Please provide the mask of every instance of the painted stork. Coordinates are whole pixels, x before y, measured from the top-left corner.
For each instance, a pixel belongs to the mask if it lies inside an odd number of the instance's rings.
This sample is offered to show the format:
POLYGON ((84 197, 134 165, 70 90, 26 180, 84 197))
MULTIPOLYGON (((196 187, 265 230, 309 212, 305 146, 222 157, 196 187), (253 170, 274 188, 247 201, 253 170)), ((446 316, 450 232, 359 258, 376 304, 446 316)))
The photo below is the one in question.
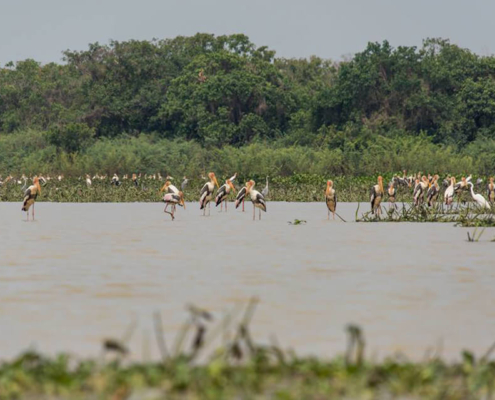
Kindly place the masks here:
POLYGON ((380 175, 377 180, 377 184, 372 187, 371 194, 371 200, 370 198, 371 206, 371 210, 372 214, 375 214, 380 215, 381 213, 381 206, 380 206, 383 196, 384 196, 383 179, 380 175))
POLYGON ((250 195, 252 203, 253 203, 253 222, 255 219, 255 208, 259 208, 259 220, 261 220, 261 211, 262 209, 265 213, 266 211, 266 203, 264 198, 262 194, 256 190, 253 189, 255 185, 255 181, 251 180, 250 180, 247 185, 246 190, 246 195, 250 195))
POLYGON ((178 193, 170 193, 170 192, 165 194, 162 200, 166 205, 165 206, 164 213, 166 213, 170 215, 172 219, 172 222, 175 218, 174 215, 176 211, 176 206, 178 205, 184 207, 184 209, 186 209, 183 192, 179 191, 178 193), (171 206, 171 212, 168 212, 167 209, 170 204, 171 206))
POLYGON ((488 200, 492 203, 494 203, 495 201, 495 188, 494 179, 495 178, 491 177, 487 186, 487 194, 488 200))
POLYGON ((25 193, 23 204, 21 211, 25 211, 27 214, 27 219, 29 222, 29 209, 32 205, 32 219, 34 222, 34 204, 37 198, 41 193, 41 189, 38 177, 35 176, 33 180, 33 185, 28 187, 25 193))
POLYGON ((468 182, 468 185, 470 189, 471 195, 474 201, 477 203, 478 207, 487 209, 491 209, 491 207, 488 201, 480 194, 475 194, 473 189, 473 185, 474 186, 472 182, 468 182))
POLYGON ((224 185, 221 186, 217 192, 216 199, 215 197, 216 208, 220 203, 221 205, 221 212, 222 210, 223 204, 221 203, 225 202, 225 210, 227 213, 227 198, 231 190, 233 190, 235 194, 236 191, 235 188, 230 179, 227 179, 224 185))
POLYGON ((416 178, 416 183, 413 194, 414 203, 415 207, 421 205, 424 201, 424 196, 426 193, 429 186, 428 178, 426 176, 422 176, 421 180, 417 179, 416 178))
POLYGON ((175 194, 179 194, 179 191, 177 187, 171 184, 170 180, 167 180, 164 185, 161 189, 160 191, 162 192, 175 194))
POLYGON ((86 174, 86 184, 88 188, 92 186, 92 181, 89 175, 90 174, 86 174))
POLYGON ((203 209, 203 216, 205 216, 206 206, 208 205, 209 212, 208 215, 210 215, 210 202, 213 197, 213 194, 215 185, 219 188, 219 185, 215 175, 212 171, 208 175, 210 181, 205 184, 202 188, 200 194, 200 209, 203 209))
POLYGON ((242 203, 242 212, 244 212, 244 204, 246 193, 248 183, 246 183, 244 187, 241 188, 237 194, 235 204, 236 210, 241 203, 242 203))
POLYGON ((132 175, 132 181, 135 187, 137 188, 138 186, 138 179, 136 174, 134 172, 132 175))
POLYGON ((333 216, 333 220, 335 220, 335 214, 337 203, 337 198, 335 189, 333 187, 333 181, 329 180, 327 182, 327 187, 325 193, 325 198, 328 211, 327 219, 329 220, 330 212, 332 212, 333 216))
POLYGON ((433 206, 437 200, 440 190, 438 183, 439 176, 435 174, 427 192, 427 203, 429 207, 433 207, 433 206))

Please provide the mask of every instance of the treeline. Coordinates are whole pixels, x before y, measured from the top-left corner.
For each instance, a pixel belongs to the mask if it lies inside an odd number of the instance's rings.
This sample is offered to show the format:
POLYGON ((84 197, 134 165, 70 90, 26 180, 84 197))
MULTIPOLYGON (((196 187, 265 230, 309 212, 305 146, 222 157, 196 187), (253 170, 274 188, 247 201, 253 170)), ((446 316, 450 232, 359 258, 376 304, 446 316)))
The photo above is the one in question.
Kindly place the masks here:
POLYGON ((275 52, 265 47, 257 47, 244 35, 218 36, 198 34, 167 40, 114 42, 107 45, 93 44, 85 52, 64 51, 64 64, 40 64, 31 59, 0 66, 0 172, 63 171, 76 174, 101 171, 149 172, 170 171, 197 174, 209 169, 247 169, 261 175, 304 173, 331 174, 369 174, 405 168, 455 173, 470 171, 489 175, 495 168, 495 101, 495 57, 482 57, 441 39, 426 39, 421 47, 391 47, 388 42, 372 43, 350 60, 337 63, 315 57, 308 59, 275 58, 275 52))

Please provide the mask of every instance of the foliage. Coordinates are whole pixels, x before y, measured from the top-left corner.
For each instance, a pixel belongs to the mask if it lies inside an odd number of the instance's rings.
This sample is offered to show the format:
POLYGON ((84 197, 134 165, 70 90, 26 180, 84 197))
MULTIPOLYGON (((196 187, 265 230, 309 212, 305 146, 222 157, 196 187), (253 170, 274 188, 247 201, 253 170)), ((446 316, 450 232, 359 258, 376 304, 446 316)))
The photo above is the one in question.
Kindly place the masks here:
MULTIPOLYGON (((252 171, 267 156, 271 164, 255 173, 285 176, 294 173, 342 174, 363 175, 394 171, 402 168, 453 173, 462 169, 487 174, 495 168, 494 152, 482 150, 495 147, 495 57, 481 57, 442 39, 426 39, 421 47, 392 47, 388 42, 372 43, 350 60, 337 63, 315 57, 307 59, 282 59, 265 46, 257 47, 244 35, 215 36, 206 33, 189 37, 148 41, 111 41, 108 45, 92 44, 85 51, 65 51, 63 64, 41 64, 31 60, 9 63, 0 68, 0 142, 23 141, 9 136, 45 136, 42 156, 31 157, 31 152, 41 150, 29 145, 11 161, 0 152, 0 171, 5 172, 22 163, 24 170, 48 166, 53 170, 64 167, 80 173, 82 158, 87 167, 104 163, 99 153, 109 150, 114 169, 133 168, 142 170, 167 163, 162 159, 154 159, 157 153, 166 159, 170 154, 153 148, 163 140, 188 142, 181 147, 191 149, 204 148, 202 169, 211 168, 217 155, 231 153, 231 165, 240 154, 248 153, 247 168, 252 171), (123 149, 134 152, 121 157, 116 156, 123 149)), ((185 164, 175 168, 190 169, 185 164)))

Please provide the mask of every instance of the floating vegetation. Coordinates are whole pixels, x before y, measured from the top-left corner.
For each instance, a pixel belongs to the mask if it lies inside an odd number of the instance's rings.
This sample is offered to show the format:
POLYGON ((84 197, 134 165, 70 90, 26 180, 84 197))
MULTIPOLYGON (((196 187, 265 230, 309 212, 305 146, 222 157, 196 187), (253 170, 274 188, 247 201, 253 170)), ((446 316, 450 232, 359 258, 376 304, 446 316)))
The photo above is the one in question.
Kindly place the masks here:
POLYGON ((463 206, 458 205, 454 208, 447 208, 441 204, 431 207, 425 205, 413 206, 412 204, 402 203, 402 205, 393 204, 380 216, 371 213, 371 211, 363 213, 360 217, 358 216, 359 204, 356 213, 356 222, 426 222, 453 223, 457 226, 466 227, 495 227, 495 212, 492 210, 481 209, 477 207, 463 206))
POLYGON ((105 357, 99 360, 84 360, 64 354, 52 358, 29 350, 11 361, 0 364, 0 399, 35 399, 39 400, 64 399, 185 399, 314 399, 333 398, 360 399, 405 398, 413 400, 438 398, 455 400, 492 398, 495 381, 495 362, 490 359, 494 344, 479 358, 467 351, 462 352, 459 361, 448 363, 439 358, 438 352, 429 353, 416 363, 399 353, 379 361, 372 361, 366 358, 366 342, 364 332, 359 326, 353 324, 346 326, 347 344, 344 354, 329 360, 313 356, 305 357, 297 356, 294 351, 285 351, 274 337, 266 344, 258 342, 251 333, 250 327, 258 302, 253 298, 244 309, 237 307, 218 321, 207 311, 195 306, 188 306, 189 315, 170 348, 166 344, 161 314, 156 312, 153 317, 156 339, 160 353, 159 361, 136 362, 132 352, 124 342, 129 335, 125 334, 124 339, 106 340, 103 344, 105 357), (211 343, 222 336, 223 345, 215 350, 211 343))
POLYGON ((307 223, 307 221, 305 220, 294 219, 294 221, 288 221, 288 224, 293 225, 303 225, 307 223))

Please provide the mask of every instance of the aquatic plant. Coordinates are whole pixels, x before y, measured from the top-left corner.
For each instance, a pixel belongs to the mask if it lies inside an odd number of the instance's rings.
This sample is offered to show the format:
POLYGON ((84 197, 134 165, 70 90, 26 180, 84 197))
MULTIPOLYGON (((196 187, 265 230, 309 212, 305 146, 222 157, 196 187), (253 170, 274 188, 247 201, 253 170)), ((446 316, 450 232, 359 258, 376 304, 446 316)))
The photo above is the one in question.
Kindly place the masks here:
POLYGON ((492 398, 495 379, 495 363, 491 358, 495 343, 479 358, 469 351, 463 351, 458 362, 448 363, 441 359, 438 352, 428 353, 419 361, 414 362, 401 354, 396 354, 379 361, 372 361, 366 358, 366 340, 362 328, 354 324, 346 326, 347 344, 344 354, 331 359, 297 356, 294 351, 285 351, 274 337, 268 344, 262 344, 253 337, 250 327, 258 301, 253 298, 244 309, 237 307, 217 321, 209 311, 192 305, 188 306, 188 316, 170 348, 166 344, 160 312, 154 313, 155 336, 160 350, 160 361, 138 362, 129 357, 132 353, 126 342, 135 330, 134 321, 120 339, 106 339, 103 343, 103 357, 99 360, 81 359, 65 354, 49 357, 33 351, 27 351, 14 359, 0 364, 0 399, 90 399, 97 398, 119 400, 134 398, 143 399, 228 399, 232 398, 281 399, 295 399, 349 398, 358 399, 385 398, 432 399, 438 398, 455 400, 492 398), (211 350, 213 341, 219 336, 223 336, 223 346, 211 350))

